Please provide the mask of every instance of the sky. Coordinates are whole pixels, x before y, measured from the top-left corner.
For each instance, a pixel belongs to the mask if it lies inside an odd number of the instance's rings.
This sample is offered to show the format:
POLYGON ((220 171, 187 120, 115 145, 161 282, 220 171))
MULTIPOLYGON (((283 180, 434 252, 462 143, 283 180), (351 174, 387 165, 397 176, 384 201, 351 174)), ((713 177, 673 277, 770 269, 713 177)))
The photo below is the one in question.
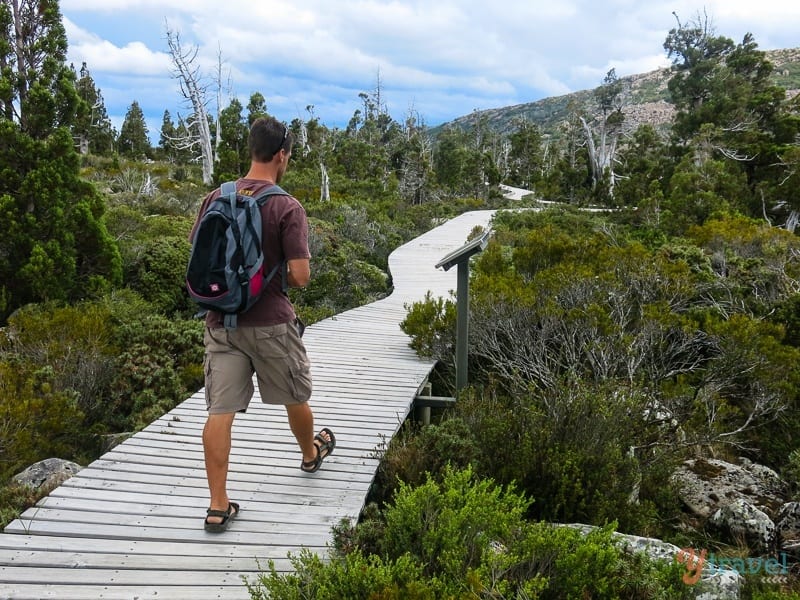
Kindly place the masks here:
POLYGON ((374 93, 380 82, 381 98, 390 115, 399 122, 412 113, 431 127, 478 110, 510 106, 597 87, 612 67, 620 77, 670 65, 662 43, 679 18, 684 24, 706 14, 716 33, 740 42, 749 31, 762 50, 800 47, 800 0, 785 0, 413 0, 61 0, 60 5, 69 44, 68 59, 79 70, 84 61, 102 94, 107 112, 118 131, 133 100, 143 109, 151 138, 157 141, 165 109, 175 120, 192 112, 181 94, 167 46, 166 31, 177 32, 184 49, 198 52, 194 63, 208 88, 209 112, 216 113, 216 74, 221 70, 223 108, 236 96, 245 107, 253 92, 264 95, 269 113, 286 123, 315 116, 328 127, 344 127, 362 103, 359 93, 374 93))

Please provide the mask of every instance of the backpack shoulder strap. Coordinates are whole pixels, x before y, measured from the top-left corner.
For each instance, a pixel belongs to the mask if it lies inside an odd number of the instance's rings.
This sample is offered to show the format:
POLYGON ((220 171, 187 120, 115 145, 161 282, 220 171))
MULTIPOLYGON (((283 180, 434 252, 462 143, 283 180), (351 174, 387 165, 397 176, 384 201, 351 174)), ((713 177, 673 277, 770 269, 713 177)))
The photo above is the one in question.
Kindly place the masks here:
POLYGON ((236 185, 234 181, 228 181, 221 184, 220 189, 220 196, 235 200, 237 192, 236 185))
POLYGON ((264 190, 254 198, 260 207, 261 206, 266 203, 269 197, 275 195, 290 195, 278 185, 272 185, 264 190))
MULTIPOLYGON (((264 190, 254 198, 258 206, 262 206, 268 201, 271 196, 278 195, 290 195, 277 184, 274 184, 264 190)), ((288 285, 286 281, 286 261, 284 260, 273 267, 270 272, 266 274, 265 282, 269 282, 277 273, 280 268, 282 279, 282 289, 285 293, 288 288, 288 285)))

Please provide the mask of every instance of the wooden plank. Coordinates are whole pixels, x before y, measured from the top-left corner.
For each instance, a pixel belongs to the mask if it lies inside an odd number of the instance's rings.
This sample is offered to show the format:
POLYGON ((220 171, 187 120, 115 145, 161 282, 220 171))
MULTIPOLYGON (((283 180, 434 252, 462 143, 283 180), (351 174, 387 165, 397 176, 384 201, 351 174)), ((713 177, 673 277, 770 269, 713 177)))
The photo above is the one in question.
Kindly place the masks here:
MULTIPOLYGON (((56 522, 54 527, 58 528, 60 524, 70 523, 90 525, 104 525, 110 523, 117 527, 138 527, 197 530, 202 516, 198 513, 191 515, 180 515, 159 513, 141 514, 98 512, 86 509, 88 503, 82 506, 71 506, 67 509, 51 508, 47 504, 27 509, 19 519, 20 527, 28 531, 46 521, 56 522)), ((252 518, 249 510, 243 507, 242 512, 234 521, 238 528, 246 527, 248 531, 276 535, 316 536, 330 528, 332 519, 321 519, 317 521, 308 518, 303 522, 279 520, 269 520, 262 518, 252 518)))
POLYGON ((428 396, 416 396, 414 400, 414 405, 420 407, 443 408, 448 408, 455 405, 456 399, 452 397, 428 396))
MULTIPOLYGON (((291 564, 283 549, 270 548, 265 551, 259 550, 258 554, 250 557, 221 557, 211 555, 201 562, 198 557, 172 554, 113 554, 93 552, 67 552, 44 549, 33 550, 9 549, 0 549, 0 565, 10 567, 46 567, 72 569, 110 569, 146 571, 152 569, 163 571, 193 571, 201 564, 204 571, 241 571, 256 572, 266 567, 269 560, 273 561, 278 571, 285 572, 290 570, 291 564)), ((295 553, 299 552, 301 547, 297 547, 295 553)))
MULTIPOLYGON (((8 550, 18 549, 32 551, 55 551, 65 553, 74 553, 87 552, 110 555, 177 555, 174 544, 153 540, 133 539, 111 539, 71 537, 40 535, 0 535, 0 548, 8 550)), ((232 558, 269 557, 281 549, 275 546, 264 545, 260 546, 197 542, 181 545, 179 555, 201 559, 205 557, 232 558)), ((288 548, 293 552, 298 551, 303 547, 298 544, 291 544, 288 548)))
MULTIPOLYGON (((22 519, 52 519, 58 510, 72 511, 78 514, 68 517, 72 520, 81 519, 81 513, 95 513, 116 515, 119 519, 134 516, 142 518, 158 517, 171 519, 169 523, 175 523, 174 519, 191 519, 190 527, 196 527, 198 518, 202 518, 205 514, 206 503, 201 501, 192 504, 158 501, 162 497, 151 495, 149 500, 141 496, 134 501, 126 501, 117 495, 101 499, 94 495, 81 497, 71 496, 55 496, 51 495, 23 513, 22 519)), ((338 515, 334 514, 330 508, 316 507, 320 510, 312 511, 305 508, 301 511, 288 509, 282 504, 251 503, 241 509, 247 521, 258 521, 272 523, 304 525, 308 523, 335 525, 338 521, 338 515)), ((104 522, 99 515, 93 515, 94 522, 104 522)))
MULTIPOLYGON (((112 586, 129 586, 141 583, 143 574, 138 571, 123 569, 63 569, 39 567, 4 567, 0 568, 0 578, 10 583, 37 583, 56 579, 63 584, 101 585, 112 586)), ((212 586, 242 586, 242 576, 252 577, 254 572, 218 571, 195 570, 184 571, 155 570, 151 569, 146 572, 148 585, 166 587, 179 585, 212 586)))
MULTIPOLYGON (((140 483, 117 480, 95 480, 78 477, 73 477, 60 487, 79 488, 85 490, 104 490, 112 492, 133 493, 144 491, 155 494, 175 497, 181 499, 185 497, 202 498, 207 503, 208 494, 206 490, 200 487, 188 487, 154 484, 143 487, 140 483)), ((266 498, 271 501, 283 503, 288 507, 294 507, 298 510, 302 510, 306 506, 330 506, 333 511, 335 506, 331 497, 324 495, 297 494, 280 491, 267 494, 258 489, 240 489, 236 486, 231 486, 231 495, 234 500, 241 503, 244 509, 248 505, 266 498)), ((352 513, 357 515, 363 505, 363 495, 360 499, 355 491, 351 494, 346 494, 337 497, 338 507, 344 509, 352 509, 352 513)))
MULTIPOLYGON (((309 477, 299 478, 289 484, 275 484, 268 481, 260 481, 256 478, 248 478, 239 474, 233 474, 229 478, 229 491, 240 493, 248 491, 263 494, 280 494, 284 497, 293 495, 302 498, 311 498, 326 499, 331 503, 369 487, 368 483, 341 481, 337 487, 332 487, 329 481, 309 477)), ((199 494, 207 491, 205 477, 172 477, 155 474, 144 474, 126 471, 124 478, 125 482, 133 485, 144 486, 164 485, 181 490, 197 489, 199 494)), ((82 474, 81 481, 93 480, 102 488, 106 482, 115 482, 122 478, 114 472, 93 470, 91 476, 82 474)))
MULTIPOLYGON (((4 600, 41 600, 52 598, 59 600, 133 600, 144 600, 148 599, 161 600, 249 600, 250 596, 244 585, 228 586, 211 585, 207 586, 154 586, 147 583, 132 586, 86 585, 64 585, 40 583, 31 584, 24 583, 3 585, 2 591, 4 600)), ((146 583, 146 574, 142 578, 146 583)), ((2 580, 2 573, 0 573, 0 583, 2 580)))
MULTIPOLYGON (((151 493, 144 491, 129 492, 113 490, 89 489, 60 486, 57 490, 41 500, 36 505, 72 508, 88 505, 98 512, 105 510, 109 512, 138 514, 146 512, 169 515, 202 516, 208 505, 207 496, 175 496, 151 493)), ((292 505, 263 498, 259 500, 250 500, 244 508, 253 519, 271 520, 284 518, 285 522, 289 523, 294 521, 307 522, 310 515, 316 520, 328 521, 333 525, 339 518, 338 511, 326 504, 304 504, 292 505)))
POLYGON ((124 539, 133 540, 146 539, 165 542, 193 542, 218 543, 224 545, 277 546, 276 547, 301 545, 313 549, 317 552, 324 552, 326 544, 329 540, 329 531, 321 529, 315 533, 304 532, 288 533, 277 530, 277 527, 257 529, 252 523, 233 522, 223 536, 205 532, 199 525, 191 528, 136 526, 105 524, 40 521, 22 521, 18 519, 7 526, 6 533, 16 533, 28 535, 42 535, 97 539, 124 539))

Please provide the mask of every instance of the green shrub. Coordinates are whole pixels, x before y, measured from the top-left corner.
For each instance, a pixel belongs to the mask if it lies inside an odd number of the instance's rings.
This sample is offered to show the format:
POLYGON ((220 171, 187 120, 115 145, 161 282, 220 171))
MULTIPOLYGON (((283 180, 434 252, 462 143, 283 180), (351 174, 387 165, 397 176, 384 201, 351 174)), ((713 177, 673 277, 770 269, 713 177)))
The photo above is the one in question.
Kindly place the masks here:
POLYGON ((89 444, 90 432, 84 427, 84 414, 78 409, 77 393, 58 389, 58 376, 53 369, 47 366, 39 368, 13 358, 0 361, 0 480, 4 481, 8 477, 35 462, 50 457, 74 458, 80 455, 89 444))
POLYGON ((386 528, 381 542, 382 554, 396 560, 407 552, 424 566, 424 571, 428 576, 439 575, 459 581, 467 572, 480 564, 485 550, 492 543, 509 544, 521 524, 529 502, 510 488, 505 490, 497 486, 490 480, 476 481, 472 469, 456 470, 447 468, 441 484, 431 478, 417 488, 401 483, 392 507, 386 512, 386 528))
POLYGON ((445 418, 439 423, 420 427, 411 422, 406 422, 382 455, 376 478, 372 499, 381 503, 387 501, 394 493, 399 482, 414 486, 423 484, 429 476, 440 481, 447 467, 462 469, 473 465, 481 452, 473 435, 467 424, 459 418, 445 418))
POLYGON ((0 486, 0 530, 4 529, 10 522, 17 518, 28 508, 34 505, 43 494, 34 490, 28 486, 11 483, 9 484, 0 486))
MULTIPOLYGON (((420 486, 400 485, 393 502, 383 513, 384 526, 380 537, 365 536, 372 542, 379 540, 379 549, 369 554, 359 545, 350 545, 345 552, 334 552, 328 564, 305 550, 293 559, 294 573, 278 575, 273 567, 249 588, 253 599, 296 600, 308 598, 418 598, 459 599, 463 598, 510 599, 679 600, 690 597, 691 589, 681 581, 682 567, 676 562, 655 562, 640 554, 628 554, 614 542, 611 526, 585 533, 575 528, 526 521, 523 516, 530 502, 511 488, 502 488, 489 479, 478 480, 470 469, 456 470, 447 468, 440 483, 430 478, 420 486)), ((355 528, 374 527, 379 516, 373 513, 355 528)), ((360 539, 357 533, 350 541, 360 539)))
POLYGON ((138 255, 127 267, 125 278, 126 285, 138 291, 144 299, 151 303, 155 311, 167 315, 182 314, 189 317, 196 309, 196 305, 191 303, 185 285, 186 266, 191 247, 186 236, 169 236, 148 239, 139 246, 138 255))
POLYGON ((423 301, 415 302, 408 307, 408 315, 400 324, 401 329, 412 338, 410 345, 419 355, 439 358, 452 353, 455 340, 456 304, 451 300, 446 300, 440 297, 434 299, 428 291, 423 301))
POLYGON ((198 320, 174 320, 155 313, 144 313, 135 318, 131 316, 118 324, 117 340, 122 351, 116 358, 116 375, 111 388, 111 410, 109 414, 115 421, 108 423, 115 428, 141 428, 171 409, 202 386, 203 334, 203 323, 198 320))
POLYGON ((410 556, 404 556, 394 561, 385 561, 376 556, 365 556, 358 551, 324 564, 321 559, 307 550, 302 550, 299 556, 292 558, 295 574, 278 574, 271 563, 267 574, 262 574, 255 582, 247 581, 247 587, 252 600, 327 600, 358 599, 381 600, 437 600, 450 597, 441 583, 434 579, 427 579, 422 576, 420 566, 410 556))
POLYGON ((109 310, 102 302, 83 302, 72 306, 60 306, 53 304, 29 305, 15 312, 9 320, 4 343, 0 341, 0 353, 17 361, 23 371, 30 373, 46 368, 52 371, 53 393, 60 393, 73 398, 77 410, 85 415, 91 424, 106 410, 108 387, 113 376, 115 347, 109 310))

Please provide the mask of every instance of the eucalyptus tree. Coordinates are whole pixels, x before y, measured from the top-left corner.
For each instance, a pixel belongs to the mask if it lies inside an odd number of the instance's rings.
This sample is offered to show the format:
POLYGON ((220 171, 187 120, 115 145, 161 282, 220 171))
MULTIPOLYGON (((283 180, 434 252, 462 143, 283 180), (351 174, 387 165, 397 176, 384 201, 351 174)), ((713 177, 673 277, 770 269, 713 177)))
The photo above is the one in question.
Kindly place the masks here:
POLYGON ((104 202, 97 190, 79 177, 80 162, 71 131, 78 117, 88 110, 75 89, 75 74, 66 63, 67 41, 57 0, 9 0, 0 4, 0 322, 4 322, 10 313, 24 304, 46 300, 73 300, 101 292, 121 279, 120 253, 104 226, 104 202))

